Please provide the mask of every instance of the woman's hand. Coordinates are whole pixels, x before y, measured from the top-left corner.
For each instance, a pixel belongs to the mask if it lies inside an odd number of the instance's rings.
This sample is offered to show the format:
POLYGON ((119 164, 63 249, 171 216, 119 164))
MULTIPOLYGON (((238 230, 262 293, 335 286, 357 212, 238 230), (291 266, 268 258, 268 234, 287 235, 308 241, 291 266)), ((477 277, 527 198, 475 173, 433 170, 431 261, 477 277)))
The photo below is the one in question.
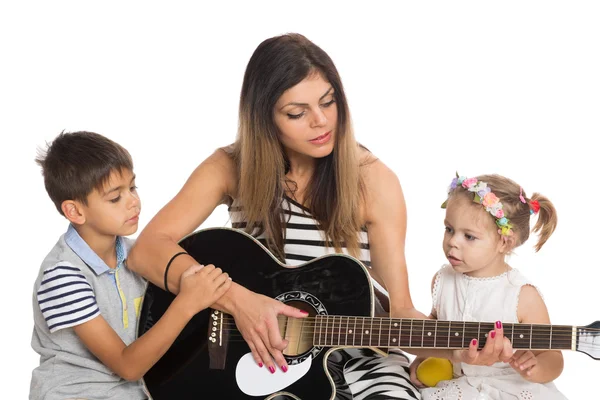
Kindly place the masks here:
POLYGON ((241 298, 237 299, 235 310, 233 314, 236 324, 243 337, 248 344, 255 360, 259 367, 265 365, 273 374, 277 365, 283 372, 287 372, 288 365, 282 353, 289 343, 281 337, 277 318, 279 314, 294 318, 302 318, 308 315, 307 311, 300 310, 265 296, 249 291, 245 291, 241 298))
POLYGON ((478 343, 477 339, 471 340, 468 350, 453 350, 453 361, 458 362, 462 362, 473 365, 481 365, 490 366, 497 362, 508 362, 513 356, 513 348, 508 338, 504 337, 501 321, 497 321, 494 330, 489 332, 487 338, 486 343, 482 350, 478 350, 478 343))

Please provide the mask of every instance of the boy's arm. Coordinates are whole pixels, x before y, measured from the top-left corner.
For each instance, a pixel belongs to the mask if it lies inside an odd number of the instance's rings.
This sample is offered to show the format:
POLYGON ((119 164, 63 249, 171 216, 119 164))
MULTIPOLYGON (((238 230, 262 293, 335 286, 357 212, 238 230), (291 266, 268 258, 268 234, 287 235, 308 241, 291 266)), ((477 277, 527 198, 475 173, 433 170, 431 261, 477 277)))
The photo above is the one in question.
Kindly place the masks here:
MULTIPOLYGON (((562 352, 557 350, 549 350, 547 351, 533 351, 534 358, 537 362, 532 368, 528 370, 527 366, 523 364, 523 370, 520 369, 520 365, 515 365, 511 361, 511 365, 521 373, 524 378, 530 381, 540 383, 547 383, 557 378, 561 373, 563 369, 564 363, 562 352), (521 372, 524 370, 529 372, 527 373, 521 372)), ((519 322, 527 324, 531 323, 550 324, 549 314, 545 304, 537 289, 529 285, 522 287, 519 297, 518 312, 518 316, 519 322)), ((521 355, 527 352, 517 352, 513 358, 517 361, 521 355)))
POLYGON ((73 327, 75 332, 89 350, 109 368, 123 378, 132 381, 139 380, 166 352, 189 321, 196 313, 212 304, 226 292, 231 287, 231 280, 228 275, 212 265, 205 266, 193 266, 184 271, 181 278, 180 291, 158 322, 148 331, 134 342, 127 346, 101 315, 87 322, 73 327))
POLYGON ((101 315, 91 320, 73 328, 75 332, 86 347, 105 365, 114 372, 126 380, 133 381, 141 379, 146 372, 162 357, 194 314, 180 302, 177 296, 158 322, 147 332, 128 346, 127 346, 101 315))

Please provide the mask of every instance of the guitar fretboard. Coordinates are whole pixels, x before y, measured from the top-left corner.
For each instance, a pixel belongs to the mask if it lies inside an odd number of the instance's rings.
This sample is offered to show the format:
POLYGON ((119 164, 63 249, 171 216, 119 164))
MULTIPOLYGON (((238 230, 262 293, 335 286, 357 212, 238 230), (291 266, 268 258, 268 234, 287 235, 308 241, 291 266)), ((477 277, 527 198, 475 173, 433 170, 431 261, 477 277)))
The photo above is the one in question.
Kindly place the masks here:
MULTIPOLYGON (((468 348, 472 339, 478 339, 478 347, 482 348, 485 344, 489 333, 494 329, 494 323, 408 319, 401 319, 341 316, 325 316, 315 317, 313 344, 317 346, 359 346, 389 348, 393 347, 416 348, 436 348, 457 349, 468 348)), ((572 350, 575 346, 575 331, 573 326, 533 324, 508 324, 503 324, 504 336, 508 338, 515 349, 555 350, 572 350)))

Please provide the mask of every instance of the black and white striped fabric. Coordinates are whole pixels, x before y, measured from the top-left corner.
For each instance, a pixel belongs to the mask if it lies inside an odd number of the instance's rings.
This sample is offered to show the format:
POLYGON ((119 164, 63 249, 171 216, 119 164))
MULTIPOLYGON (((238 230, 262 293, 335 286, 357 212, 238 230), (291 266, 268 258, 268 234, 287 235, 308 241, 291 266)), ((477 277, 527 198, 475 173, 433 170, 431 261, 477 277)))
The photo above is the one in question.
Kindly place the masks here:
POLYGON ((93 289, 79 268, 68 263, 64 262, 43 271, 43 279, 37 292, 37 299, 43 316, 51 333, 86 322, 101 314, 97 304, 93 289))
MULTIPOLYGON (((386 399, 421 399, 419 392, 411 383, 408 370, 409 360, 402 351, 391 351, 387 357, 383 357, 367 349, 344 349, 339 351, 332 353, 329 359, 329 370, 338 384, 338 390, 337 399, 367 399, 371 400, 386 399), (343 379, 336 379, 336 375, 343 375, 343 379)), ((324 233, 310 214, 310 210, 292 199, 284 197, 282 207, 286 223, 286 227, 284 249, 287 265, 299 265, 316 257, 335 253, 335 249, 325 241, 324 233)), ((365 266, 370 267, 371 263, 367 230, 359 231, 360 254, 359 259, 365 266)), ((232 228, 242 229, 246 227, 241 206, 235 200, 229 209, 232 228)), ((256 238, 264 244, 266 239, 263 234, 256 238)), ((373 281, 374 285, 386 293, 377 282, 373 281)), ((343 247, 342 251, 347 255, 347 250, 343 247)))

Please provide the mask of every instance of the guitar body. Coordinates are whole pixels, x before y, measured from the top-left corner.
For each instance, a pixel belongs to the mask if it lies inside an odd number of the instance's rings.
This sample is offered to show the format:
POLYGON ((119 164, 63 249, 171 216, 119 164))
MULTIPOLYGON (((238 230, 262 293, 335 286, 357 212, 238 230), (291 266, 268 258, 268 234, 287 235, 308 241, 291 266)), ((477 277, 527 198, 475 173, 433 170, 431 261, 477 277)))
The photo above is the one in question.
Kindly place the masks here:
MULTIPOLYGON (((238 370, 238 361, 251 352, 238 331, 229 331, 229 336, 222 337, 212 329, 223 315, 210 310, 203 310, 192 319, 167 352, 144 377, 144 384, 154 400, 173 399, 183 400, 188 399, 300 399, 307 400, 332 399, 338 396, 352 398, 336 388, 346 386, 343 377, 343 366, 336 366, 337 374, 329 372, 329 360, 332 349, 310 345, 297 345, 291 354, 286 355, 291 370, 310 359, 310 368, 300 379, 271 393, 249 394, 240 389, 238 374, 259 374, 257 379, 278 379, 284 375, 279 368, 272 376, 266 367, 260 368, 254 364, 247 370, 238 370)), ((199 231, 183 239, 179 244, 201 264, 213 264, 227 272, 235 282, 250 290, 308 311, 311 317, 318 315, 349 315, 371 317, 374 312, 373 289, 366 268, 353 258, 342 255, 323 256, 292 269, 280 263, 255 239, 240 231, 222 228, 199 231)), ((168 308, 175 297, 150 283, 145 295, 139 323, 138 337, 150 329, 168 308)), ((315 328, 307 325, 305 332, 315 328)))

